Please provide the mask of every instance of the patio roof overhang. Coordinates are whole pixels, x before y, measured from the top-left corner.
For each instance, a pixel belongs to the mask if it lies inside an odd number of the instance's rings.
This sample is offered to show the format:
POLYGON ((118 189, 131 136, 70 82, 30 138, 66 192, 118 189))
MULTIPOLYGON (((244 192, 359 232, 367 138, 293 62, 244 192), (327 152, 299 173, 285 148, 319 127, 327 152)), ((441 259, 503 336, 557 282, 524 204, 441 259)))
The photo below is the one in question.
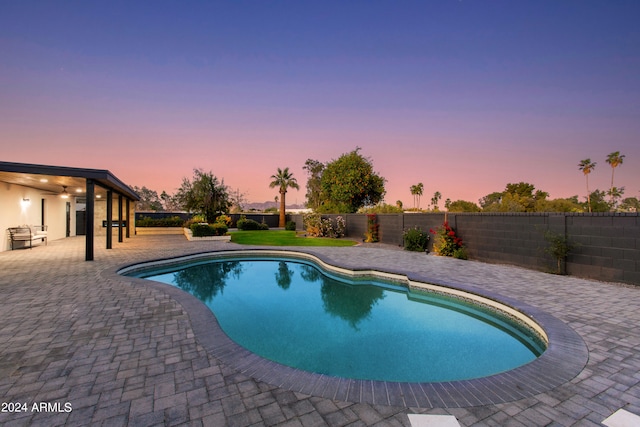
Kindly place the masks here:
POLYGON ((139 200, 139 196, 128 186, 107 170, 78 168, 42 165, 6 162, 0 162, 0 182, 5 182, 37 189, 50 194, 60 194, 65 186, 70 193, 76 192, 80 188, 80 193, 84 193, 87 179, 93 180, 102 190, 98 189, 96 194, 105 193, 110 190, 127 198, 134 201, 139 200))
MULTIPOLYGON (((118 196, 118 217, 122 216, 122 199, 126 200, 127 214, 129 210, 129 202, 140 200, 139 196, 130 188, 108 170, 79 168, 19 163, 7 162, 0 162, 0 181, 41 190, 44 194, 59 195, 65 191, 78 197, 86 197, 87 220, 86 227, 86 260, 93 260, 94 232, 94 221, 93 217, 95 197, 104 197, 107 201, 107 249, 111 249, 112 245, 111 238, 112 225, 111 210, 112 196, 115 192, 118 196)), ((122 241, 122 227, 119 227, 119 241, 122 241)), ((130 225, 127 220, 126 230, 128 238, 130 225)))

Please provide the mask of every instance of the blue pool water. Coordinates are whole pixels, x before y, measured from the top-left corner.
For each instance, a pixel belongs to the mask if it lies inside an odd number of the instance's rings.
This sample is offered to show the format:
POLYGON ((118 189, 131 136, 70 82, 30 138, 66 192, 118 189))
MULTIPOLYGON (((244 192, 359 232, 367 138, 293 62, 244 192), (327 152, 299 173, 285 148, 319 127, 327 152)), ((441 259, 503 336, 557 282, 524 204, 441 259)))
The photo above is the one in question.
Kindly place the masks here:
POLYGON ((351 281, 322 271, 309 262, 290 259, 243 260, 216 260, 173 267, 171 271, 148 271, 137 276, 174 285, 196 296, 212 310, 226 334, 238 344, 263 357, 293 367, 312 372, 348 378, 408 382, 436 382, 477 378, 509 370, 532 361, 544 351, 544 345, 529 331, 516 325, 495 313, 455 299, 434 294, 410 292, 404 287, 376 280, 351 281))

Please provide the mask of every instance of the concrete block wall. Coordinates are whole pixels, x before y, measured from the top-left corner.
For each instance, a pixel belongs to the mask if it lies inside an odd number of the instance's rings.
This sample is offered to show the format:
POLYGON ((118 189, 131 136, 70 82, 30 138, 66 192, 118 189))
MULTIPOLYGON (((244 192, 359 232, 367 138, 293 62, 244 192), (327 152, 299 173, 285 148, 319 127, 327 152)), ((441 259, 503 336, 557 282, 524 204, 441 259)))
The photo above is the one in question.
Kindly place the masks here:
MULTIPOLYGON (((486 262, 508 264, 543 271, 556 271, 556 261, 544 251, 548 244, 543 235, 548 230, 564 235, 574 247, 566 261, 566 272, 571 275, 599 280, 623 282, 640 285, 640 215, 636 213, 623 214, 611 213, 578 214, 566 213, 448 213, 446 217, 466 246, 470 259, 486 262)), ((406 214, 378 214, 380 242, 401 246, 403 230, 416 226, 426 231, 440 227, 445 220, 445 213, 429 213, 419 214, 410 213, 406 214)), ((363 214, 346 214, 347 236, 361 240, 367 229, 367 217, 363 214)), ((294 215, 298 229, 303 230, 302 215, 294 215)), ((432 250, 433 238, 429 243, 429 250, 432 250)))
POLYGON ((547 244, 544 238, 544 233, 549 227, 549 214, 509 214, 487 213, 485 214, 449 214, 449 223, 455 230, 467 248, 469 258, 481 261, 516 265, 539 270, 553 270, 556 262, 543 252, 547 244))
POLYGON ((601 280, 616 281, 640 284, 640 216, 633 214, 612 215, 608 214, 593 214, 589 215, 566 215, 566 228, 570 241, 577 246, 568 258, 567 269, 568 274, 584 277, 591 277, 601 280))

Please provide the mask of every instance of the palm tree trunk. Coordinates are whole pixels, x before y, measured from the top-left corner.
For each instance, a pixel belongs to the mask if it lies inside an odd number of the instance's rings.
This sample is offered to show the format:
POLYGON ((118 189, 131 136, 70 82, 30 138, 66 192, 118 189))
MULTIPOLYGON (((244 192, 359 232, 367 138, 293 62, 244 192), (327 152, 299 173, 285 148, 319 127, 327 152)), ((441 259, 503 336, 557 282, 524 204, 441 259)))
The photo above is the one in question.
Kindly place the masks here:
POLYGON ((614 197, 613 193, 614 183, 614 177, 615 167, 612 166, 612 175, 611 182, 610 197, 610 201, 613 208, 614 197))
POLYGON ((590 195, 588 181, 588 174, 584 175, 586 176, 587 194, 588 204, 589 213, 591 213, 592 212, 590 199, 590 195))
POLYGON ((280 194, 281 195, 280 200, 279 224, 280 229, 281 228, 285 227, 285 196, 286 192, 281 191, 280 194))

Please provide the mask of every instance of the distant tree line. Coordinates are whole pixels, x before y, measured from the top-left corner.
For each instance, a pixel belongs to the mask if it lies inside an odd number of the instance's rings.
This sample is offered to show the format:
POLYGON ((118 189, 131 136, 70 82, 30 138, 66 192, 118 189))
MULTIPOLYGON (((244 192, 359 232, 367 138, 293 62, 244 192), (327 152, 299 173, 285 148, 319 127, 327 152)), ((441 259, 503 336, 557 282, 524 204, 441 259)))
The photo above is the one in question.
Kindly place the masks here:
MULTIPOLYGON (((374 170, 372 160, 360 154, 361 148, 357 148, 331 161, 325 162, 308 158, 303 167, 307 173, 306 194, 307 207, 319 213, 336 213, 371 212, 383 213, 404 212, 404 207, 399 199, 394 206, 384 203, 386 179, 374 170)), ((640 201, 635 197, 623 198, 624 187, 615 187, 614 182, 615 169, 622 164, 625 157, 617 151, 609 154, 605 160, 612 168, 611 185, 608 190, 590 190, 588 178, 597 165, 588 158, 578 164, 586 179, 587 196, 580 202, 578 195, 567 198, 549 199, 549 193, 535 188, 533 184, 525 182, 508 183, 503 191, 490 193, 480 199, 477 204, 470 201, 445 199, 444 208, 451 212, 581 212, 640 211, 640 201)), ((211 172, 194 169, 192 179, 184 178, 181 186, 175 194, 170 195, 164 191, 160 194, 145 187, 131 187, 141 197, 135 208, 140 211, 186 211, 200 214, 212 223, 218 215, 230 212, 242 212, 244 196, 238 191, 234 192, 211 172)), ((286 166, 278 169, 267 185, 278 190, 280 205, 280 223, 284 222, 286 193, 289 188, 300 189, 297 180, 286 166)), ((407 210, 422 211, 420 204, 425 185, 421 182, 410 187, 410 192, 413 197, 413 207, 407 210)), ((436 190, 426 211, 439 211, 439 204, 443 194, 436 190)))

